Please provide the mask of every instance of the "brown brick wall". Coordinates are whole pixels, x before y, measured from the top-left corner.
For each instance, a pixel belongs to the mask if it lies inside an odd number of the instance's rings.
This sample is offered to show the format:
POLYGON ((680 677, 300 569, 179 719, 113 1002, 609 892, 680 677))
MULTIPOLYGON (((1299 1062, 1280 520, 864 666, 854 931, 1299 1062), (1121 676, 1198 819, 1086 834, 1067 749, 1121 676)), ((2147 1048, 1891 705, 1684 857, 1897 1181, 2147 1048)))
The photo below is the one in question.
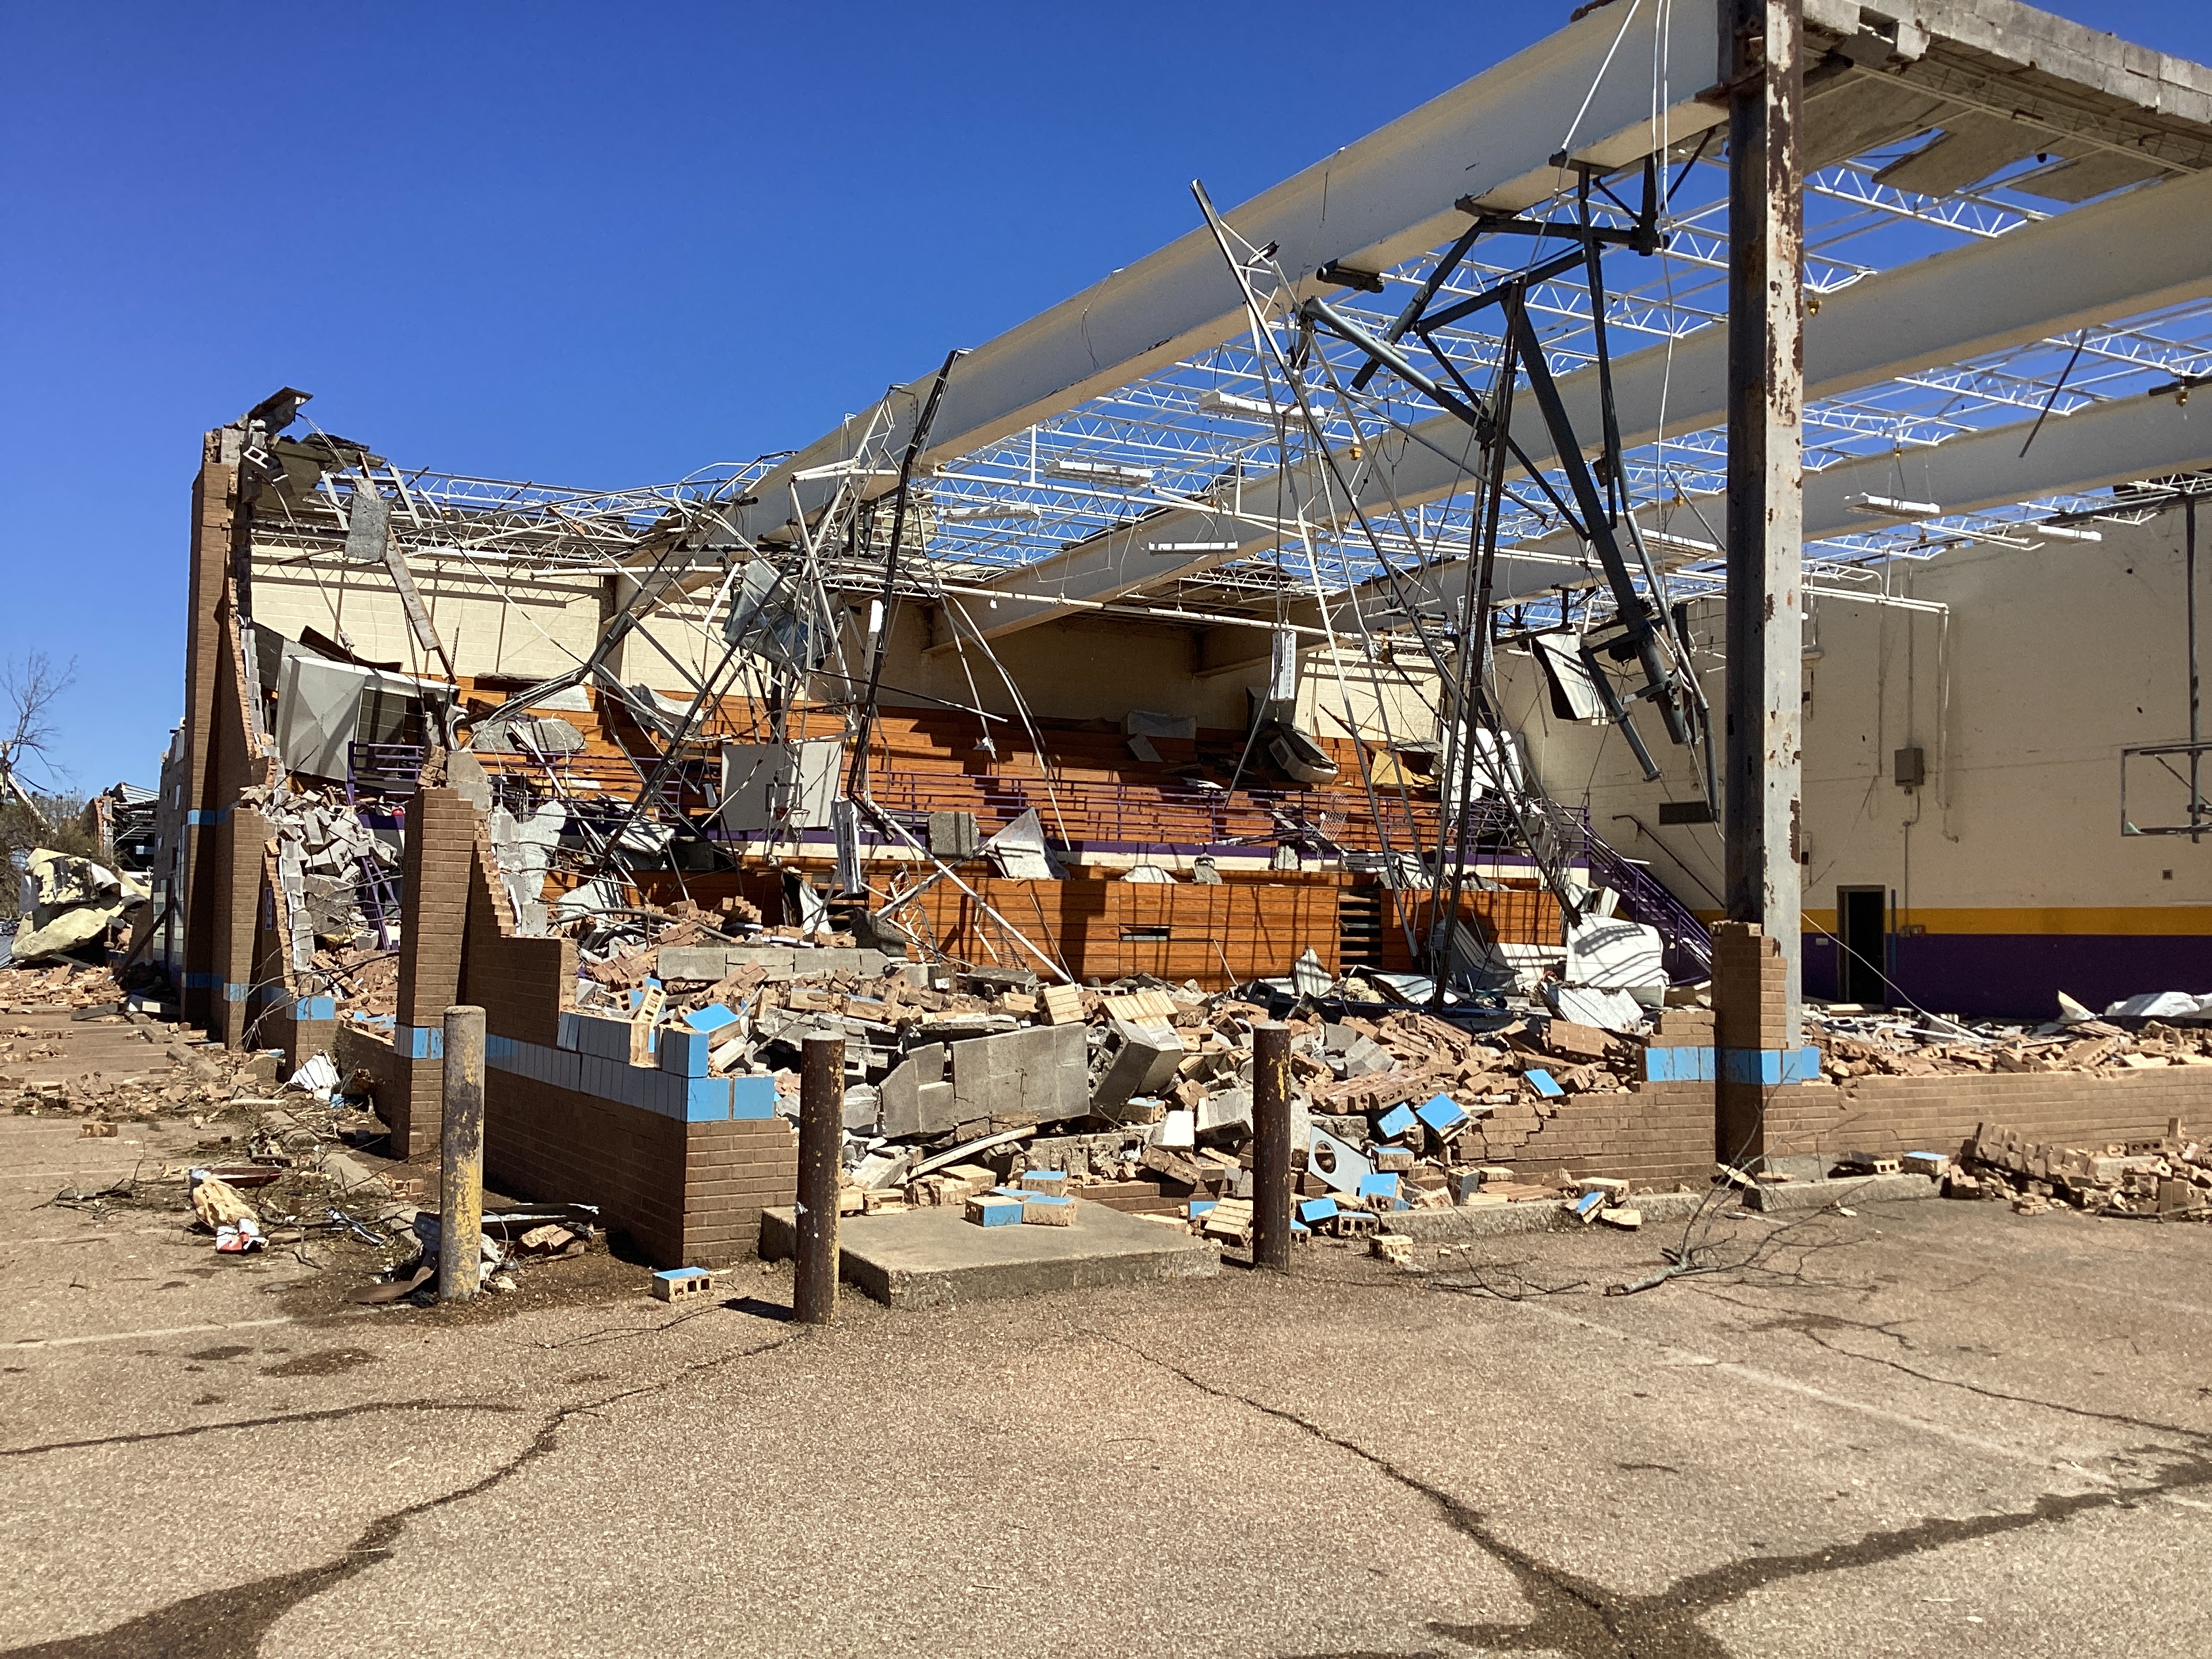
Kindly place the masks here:
MULTIPOLYGON (((222 804, 211 799, 209 785, 221 630, 221 600, 231 554, 236 469, 221 460, 221 434, 210 432, 192 490, 185 623, 184 740, 185 809, 201 811, 222 804)), ((210 925, 215 896, 200 875, 211 830, 191 824, 183 830, 183 892, 176 896, 184 921, 184 967, 188 976, 213 973, 214 937, 210 925)), ((205 1024, 215 997, 206 987, 180 988, 184 1015, 191 1022, 205 1024)))
POLYGON ((420 791, 407 803, 404 852, 403 944, 398 993, 398 1018, 401 1024, 424 1026, 441 1024, 445 1009, 459 1000, 476 832, 474 809, 453 790, 435 787, 420 791))
POLYGON ((626 1233, 657 1267, 724 1265, 757 1254, 761 1210, 794 1201, 797 1153, 795 1128, 783 1119, 693 1124, 494 1070, 487 1079, 485 1151, 487 1178, 501 1190, 541 1201, 573 1201, 599 1205, 609 1229, 626 1233))
POLYGON ((496 861, 482 830, 472 823, 466 915, 466 949, 461 971, 461 1000, 485 1008, 487 1030, 491 1034, 550 1047, 557 1045, 560 1012, 573 1003, 576 967, 576 945, 568 939, 517 937, 513 932, 509 904, 495 878, 496 861))
MULTIPOLYGON (((1788 1012, 1786 968, 1778 940, 1765 936, 1757 925, 1722 921, 1713 926, 1713 1000, 1717 1048, 1728 1050, 1773 1051, 1787 1047, 1788 1012)), ((1717 1085, 1712 1145, 1716 1158, 1747 1166, 1771 1151, 1765 1137, 1764 1085, 1723 1081, 1717 1085)))
MULTIPOLYGON (((1984 1121, 2016 1128, 2033 1140, 2092 1146, 2161 1135, 2175 1116, 2193 1126, 2212 1125, 2212 1067, 2168 1067, 2116 1075, 2066 1073, 1863 1079, 1844 1085, 1808 1084, 1763 1090, 1767 1155, 1835 1155, 1855 1150, 1893 1153, 1919 1150, 1952 1152, 1984 1121)), ((1714 1087, 1709 1084, 1667 1082, 1623 1091, 1569 1096, 1549 1119, 1522 1103, 1500 1109, 1478 1125, 1486 1161, 1507 1165, 1525 1179, 1547 1178, 1562 1167, 1577 1176, 1607 1175, 1650 1187, 1704 1186, 1713 1172, 1714 1087)))

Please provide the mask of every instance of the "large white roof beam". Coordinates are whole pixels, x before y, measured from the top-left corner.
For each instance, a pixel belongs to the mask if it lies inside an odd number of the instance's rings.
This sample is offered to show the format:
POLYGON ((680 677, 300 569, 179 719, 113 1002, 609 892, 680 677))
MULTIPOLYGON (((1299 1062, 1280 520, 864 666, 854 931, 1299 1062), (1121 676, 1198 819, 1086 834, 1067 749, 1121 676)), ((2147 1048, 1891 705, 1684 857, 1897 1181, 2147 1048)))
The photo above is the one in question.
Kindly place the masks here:
MULTIPOLYGON (((1312 289, 1311 273, 1329 261, 1380 272, 1453 238, 1468 221, 1452 204, 1470 194, 1497 211, 1517 211, 1547 199, 1571 176, 1550 163, 1557 151, 1611 167, 1642 155, 1656 146, 1652 64, 1661 27, 1674 102, 1660 116, 1674 141, 1724 122, 1725 106, 1696 100, 1722 77, 1717 0, 1604 6, 1226 214, 1238 233, 1258 244, 1274 242, 1281 264, 1312 289)), ((1202 227, 969 353, 951 371, 922 461, 951 459, 1243 332, 1246 325, 1239 291, 1209 233, 1202 227)), ((735 528, 753 540, 775 533, 790 516, 792 480, 810 512, 829 497, 835 477, 802 476, 852 460, 860 421, 817 441, 763 478, 735 528)), ((884 453, 901 453, 931 378, 910 385, 884 453)))
MULTIPOLYGON (((1954 438, 1938 445, 1855 459, 1804 476, 1803 534, 1805 541, 1914 521, 1913 515, 1867 512, 1868 498, 1940 507, 1923 519, 1975 513, 2178 472, 2212 470, 2212 412, 2191 410, 2170 396, 2136 395, 2046 420, 2024 459, 2020 453, 2033 422, 2025 421, 1954 438)), ((1496 603, 1509 604, 1562 588, 1580 589, 1603 580, 1602 572, 1570 533, 1560 532, 1499 550, 1492 583, 1496 603)), ((1449 611, 1465 592, 1468 571, 1464 559, 1389 583, 1375 580, 1352 591, 1360 610, 1401 626, 1401 606, 1449 611)), ((1712 559, 1718 550, 1683 550, 1662 541, 1653 550, 1668 566, 1712 559)), ((1692 498, 1708 522, 1721 522, 1721 497, 1717 494, 1692 498)), ((1351 632, 1351 602, 1342 599, 1330 605, 1339 630, 1351 632)), ((1291 623, 1316 626, 1317 610, 1310 599, 1293 609, 1291 623)), ((1695 517, 1683 510, 1672 521, 1701 538, 1695 517)), ((1236 661, 1246 659, 1249 641, 1234 641, 1236 661)))
MULTIPOLYGON (((2212 295, 2212 172, 2133 191, 1872 276, 1825 298, 1805 325, 1807 401, 1838 396, 1930 368, 1967 361, 2101 322, 2112 322, 2212 295)), ((1002 635, 1067 612, 1053 598, 1103 600, 1273 546, 1272 529, 1225 516, 1176 512, 1119 528, 1055 556, 1008 573, 991 584, 1001 596, 985 634, 1002 635), (1149 547, 1234 543, 1235 551, 1164 557, 1149 547)), ((1668 349, 1656 346, 1616 359, 1613 376, 1626 448, 1657 440, 1663 398, 1668 437, 1716 426, 1725 417, 1726 329, 1709 326, 1668 349)), ((1476 471, 1473 434, 1455 418, 1438 415, 1414 428, 1433 448, 1407 442, 1366 483, 1362 499, 1371 509, 1433 501, 1466 488, 1476 471)), ((1595 444, 1601 432, 1595 369, 1560 377, 1558 386, 1577 430, 1595 444)), ((1516 407, 1515 435, 1533 460, 1552 459, 1550 438, 1526 400, 1516 407)), ((1274 498, 1273 477, 1245 482, 1247 507, 1274 498)))

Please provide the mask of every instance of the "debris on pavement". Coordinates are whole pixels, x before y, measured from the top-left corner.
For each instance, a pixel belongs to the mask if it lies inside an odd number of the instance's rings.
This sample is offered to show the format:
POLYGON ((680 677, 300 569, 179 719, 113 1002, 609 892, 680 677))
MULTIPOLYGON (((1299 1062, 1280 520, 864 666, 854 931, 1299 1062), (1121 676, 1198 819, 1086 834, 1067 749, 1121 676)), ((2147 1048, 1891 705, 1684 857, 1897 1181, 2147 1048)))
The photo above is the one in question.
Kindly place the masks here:
POLYGON ((2030 1142, 2016 1130, 1984 1121, 1963 1145, 1954 1164, 1941 1177, 1946 1197, 2004 1200, 2021 1213, 2039 1213, 2061 1206, 2094 1214, 2173 1220, 2212 1220, 2212 1145, 2188 1135, 2177 1118, 2160 1138, 2085 1148, 2030 1142))

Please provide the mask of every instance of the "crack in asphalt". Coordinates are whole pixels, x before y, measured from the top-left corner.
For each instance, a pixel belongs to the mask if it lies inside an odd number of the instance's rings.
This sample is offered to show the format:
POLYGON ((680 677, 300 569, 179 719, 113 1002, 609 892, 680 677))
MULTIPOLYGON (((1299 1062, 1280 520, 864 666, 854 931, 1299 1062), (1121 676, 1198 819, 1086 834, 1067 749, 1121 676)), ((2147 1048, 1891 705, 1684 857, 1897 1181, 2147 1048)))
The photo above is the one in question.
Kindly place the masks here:
POLYGON ((312 1597, 390 1559, 409 1521, 489 1492, 556 1449, 561 1429, 574 1417, 592 1414, 633 1399, 662 1392, 696 1374, 783 1346, 787 1338, 689 1364, 655 1382, 635 1386, 556 1409, 516 1455, 471 1484, 379 1516, 335 1559, 310 1567, 185 1598, 100 1632, 0 1650, 0 1659, 237 1659, 254 1654, 276 1621, 312 1597))
MULTIPOLYGON (((1784 1311, 1743 1328, 1754 1332, 1784 1330, 1800 1335, 1828 1353, 1893 1370, 1930 1384, 1956 1389, 1987 1399, 2175 1437, 2193 1446, 2204 1447, 2212 1440, 2206 1431, 2123 1413, 2098 1410, 1990 1387, 1964 1379, 1937 1375, 1880 1354, 1863 1352, 1826 1340, 1823 1331, 1858 1330, 1889 1338, 1906 1352, 1920 1352, 1909 1336, 1894 1328, 1908 1322, 1905 1317, 1880 1322, 1848 1318, 1823 1312, 1784 1311)), ((1765 1312, 1748 1303, 1704 1291, 1712 1299, 1751 1311, 1765 1312)))
MULTIPOLYGON (((2165 1464, 2160 1478, 2131 1486, 2040 1497, 2028 1510, 1993 1512, 1961 1518, 1929 1517, 1910 1526, 1869 1533, 1853 1540, 1790 1555, 1745 1557, 1675 1580, 1652 1595, 1621 1595, 1502 1539, 1484 1514, 1367 1447, 1332 1432, 1298 1413, 1210 1382, 1127 1340, 1103 1338, 1207 1395, 1255 1411, 1350 1454, 1433 1505, 1447 1523, 1506 1568, 1534 1611, 1534 1619, 1515 1623, 1428 1621, 1430 1632, 1457 1644, 1501 1651, 1557 1652, 1575 1659, 1730 1659, 1729 1650, 1698 1622, 1703 1616, 1772 1583, 1870 1565, 1970 1540, 2063 1522, 2102 1508, 2133 1509, 2149 1499, 2212 1484, 2212 1455, 2193 1450, 2165 1464)), ((1341 1651, 1304 1659, 1363 1659, 1358 1654, 1341 1651)))
POLYGON ((516 1405, 430 1398, 403 1401, 363 1402, 351 1406, 243 1419, 229 1419, 160 1431, 143 1431, 0 1449, 0 1458, 22 1457, 62 1451, 189 1438, 219 1432, 293 1425, 334 1422, 364 1415, 410 1411, 513 1413, 525 1409, 516 1405))

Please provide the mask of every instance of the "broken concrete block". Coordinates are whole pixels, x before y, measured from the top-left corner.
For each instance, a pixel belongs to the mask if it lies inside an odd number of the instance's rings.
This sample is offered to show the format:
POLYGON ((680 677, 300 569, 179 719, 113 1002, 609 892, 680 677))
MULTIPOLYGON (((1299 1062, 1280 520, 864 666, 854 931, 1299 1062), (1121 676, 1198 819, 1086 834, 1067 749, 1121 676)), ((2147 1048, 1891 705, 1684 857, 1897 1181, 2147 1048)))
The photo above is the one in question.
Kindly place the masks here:
POLYGON ((866 1134, 875 1133, 880 1112, 879 1091, 872 1086, 860 1085, 848 1087, 844 1093, 842 1124, 847 1131, 866 1134))
POLYGON ((969 1197, 964 1206, 964 1218, 969 1223, 985 1227, 1020 1224, 1024 1220, 1025 1206, 1021 1200, 990 1195, 969 1197))
POLYGON ((955 1042, 950 1046, 955 1115, 959 1121, 986 1119, 1000 1127, 1056 1121, 1087 1115, 1091 1106, 1087 1052, 1083 1027, 1073 1024, 1038 1026, 955 1042))
POLYGON ((1325 1185, 1337 1192, 1357 1194, 1361 1180, 1373 1173, 1373 1166, 1358 1150, 1316 1126, 1310 1129, 1307 1163, 1308 1171, 1325 1185))
POLYGON ((1044 988, 1039 994, 1048 1024, 1079 1025, 1084 1023, 1082 996, 1079 988, 1071 983, 1044 988))
POLYGON ((1115 1018, 1109 1026, 1117 1042, 1105 1069, 1091 1092, 1091 1108, 1112 1115, 1113 1110, 1138 1097, 1152 1095, 1168 1086, 1188 1051, 1172 1026, 1153 1023, 1139 1024, 1115 1018))
POLYGON ((1643 1218, 1639 1211, 1632 1207, 1616 1206, 1601 1209, 1598 1216, 1600 1221, 1620 1229, 1632 1231, 1640 1228, 1643 1218))
POLYGON ((1170 1110, 1155 1127, 1152 1137, 1152 1144, 1167 1148, 1188 1148, 1195 1146, 1195 1121, 1193 1114, 1186 1109, 1170 1110))
MULTIPOLYGON (((925 1126, 921 1091, 926 1085, 942 1085, 948 1051, 943 1044, 930 1043, 910 1050, 904 1060, 886 1076, 879 1087, 883 1133, 895 1139, 937 1132, 950 1125, 925 1126)), ((933 1100, 932 1106, 941 1106, 941 1101, 933 1100)))
POLYGON ((666 1303, 705 1296, 712 1288, 714 1276, 704 1268, 691 1267, 655 1273, 653 1277, 652 1290, 655 1297, 666 1303))
POLYGON ((1412 1266, 1413 1241, 1410 1236, 1395 1233, 1377 1232, 1370 1237, 1370 1255, 1401 1267, 1412 1266))
POLYGON ((1195 1132, 1201 1136, 1224 1133, 1240 1139, 1249 1137, 1253 1130, 1253 1091, 1241 1085, 1218 1090, 1205 1097, 1196 1107, 1195 1132))
POLYGON ((1021 1220, 1026 1225, 1067 1226, 1073 1224, 1075 1205, 1073 1198, 1064 1194, 1030 1193, 1021 1202, 1021 1220))
POLYGON ((850 1173, 854 1186, 865 1191, 886 1188, 902 1178, 913 1161, 913 1156, 903 1149, 872 1152, 850 1173))
POLYGON ((1053 1194, 1065 1194, 1066 1188, 1066 1172, 1059 1170, 1038 1169, 1024 1171, 1018 1185, 1026 1193, 1053 1194))
POLYGON ((1393 1207, 1401 1205, 1403 1201, 1400 1195, 1400 1176, 1395 1172, 1378 1172, 1364 1176, 1358 1183, 1357 1196, 1364 1202, 1385 1207, 1393 1207))

